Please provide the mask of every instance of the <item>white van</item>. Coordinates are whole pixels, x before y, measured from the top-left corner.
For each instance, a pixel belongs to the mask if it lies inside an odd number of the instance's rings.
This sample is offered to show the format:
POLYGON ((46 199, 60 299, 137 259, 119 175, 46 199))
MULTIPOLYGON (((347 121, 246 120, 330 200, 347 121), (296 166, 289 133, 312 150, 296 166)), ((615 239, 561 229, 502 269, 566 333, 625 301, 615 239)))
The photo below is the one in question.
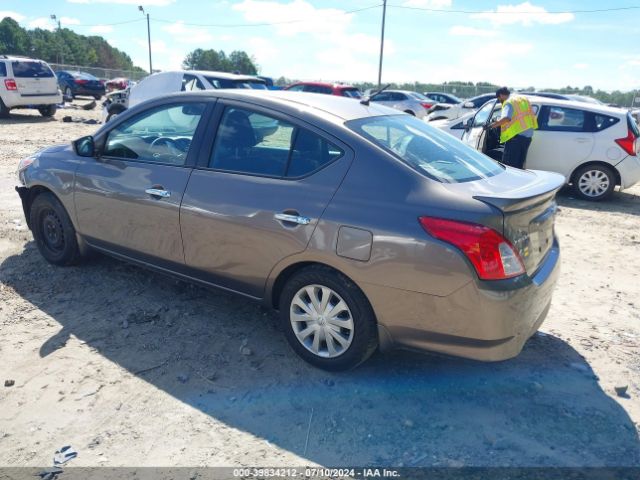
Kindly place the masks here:
POLYGON ((21 108, 36 108, 44 117, 50 117, 55 114, 57 105, 62 103, 62 94, 58 87, 57 77, 47 63, 43 61, 24 57, 4 55, 0 55, 0 117, 8 118, 10 110, 21 108))
MULTIPOLYGON (((577 195, 584 199, 598 201, 611 195, 616 185, 621 189, 629 188, 640 181, 640 139, 640 131, 632 116, 626 110, 595 104, 530 96, 529 101, 538 118, 539 129, 535 131, 526 159, 525 169, 557 172, 564 175, 567 183, 572 185, 577 195)), ((497 160, 501 160, 504 147, 499 140, 499 129, 486 130, 482 128, 498 119, 501 112, 501 104, 494 99, 482 106, 468 122, 462 138, 463 142, 497 160)))

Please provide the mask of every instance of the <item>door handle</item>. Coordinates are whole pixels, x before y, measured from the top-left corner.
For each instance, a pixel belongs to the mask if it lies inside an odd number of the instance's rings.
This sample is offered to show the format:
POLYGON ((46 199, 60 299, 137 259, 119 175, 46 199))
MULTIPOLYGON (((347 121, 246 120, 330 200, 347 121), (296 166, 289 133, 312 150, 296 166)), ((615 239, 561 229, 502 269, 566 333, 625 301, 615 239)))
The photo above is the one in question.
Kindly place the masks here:
POLYGON ((274 215, 275 219, 280 221, 294 223, 301 225, 307 225, 311 222, 310 218, 298 215, 292 214, 279 213, 274 215))
POLYGON ((168 191, 163 189, 157 188, 149 188, 145 190, 145 193, 155 197, 167 198, 171 196, 171 192, 168 191))

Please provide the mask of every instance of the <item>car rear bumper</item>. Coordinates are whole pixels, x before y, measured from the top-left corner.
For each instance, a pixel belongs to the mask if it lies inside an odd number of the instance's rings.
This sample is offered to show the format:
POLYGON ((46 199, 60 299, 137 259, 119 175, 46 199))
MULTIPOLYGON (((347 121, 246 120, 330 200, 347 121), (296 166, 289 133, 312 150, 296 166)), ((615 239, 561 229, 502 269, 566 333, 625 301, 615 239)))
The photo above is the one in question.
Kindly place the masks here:
POLYGON ((378 318, 381 349, 400 348, 427 350, 484 361, 499 361, 514 357, 521 351, 525 343, 537 330, 544 320, 550 307, 553 289, 560 271, 559 265, 560 253, 556 241, 533 278, 515 279, 499 285, 489 282, 471 282, 447 297, 440 297, 367 284, 363 289, 370 300, 378 318))
POLYGON ((22 95, 17 92, 7 92, 6 98, 3 96, 3 101, 8 108, 28 107, 32 107, 48 105, 56 105, 62 103, 62 96, 60 93, 50 94, 44 94, 22 95))
POLYGON ((640 158, 637 156, 627 156, 623 161, 616 165, 616 168, 620 174, 621 182, 621 189, 626 189, 640 182, 640 158))

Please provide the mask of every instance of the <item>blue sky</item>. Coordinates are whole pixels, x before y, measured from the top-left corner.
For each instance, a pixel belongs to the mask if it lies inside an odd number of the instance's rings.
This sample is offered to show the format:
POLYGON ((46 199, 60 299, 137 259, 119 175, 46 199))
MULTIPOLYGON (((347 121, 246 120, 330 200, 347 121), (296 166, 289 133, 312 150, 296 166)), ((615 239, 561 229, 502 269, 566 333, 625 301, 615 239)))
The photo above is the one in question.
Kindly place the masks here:
MULTIPOLYGON (((552 13, 640 5, 640 0, 559 0, 499 1, 477 0, 388 0, 389 5, 443 10, 438 12, 388 6, 383 81, 486 81, 518 87, 534 86, 538 88, 587 85, 607 90, 640 88, 640 52, 638 48, 640 9, 593 13, 552 13), (485 13, 455 13, 457 9, 485 13)), ((312 80, 356 81, 377 79, 381 7, 349 14, 344 12, 381 4, 383 0, 230 0, 214 1, 168 0, 0 0, 0 18, 9 14, 26 27, 54 28, 50 15, 56 14, 64 26, 83 34, 100 34, 116 47, 128 53, 137 65, 148 69, 146 22, 136 6, 142 4, 151 16, 152 44, 154 68, 166 69, 179 68, 186 53, 198 47, 229 51, 240 49, 254 55, 264 75, 312 80), (276 25, 220 27, 192 25, 197 24, 239 25, 282 22, 276 25), (120 25, 108 24, 131 21, 120 25)))

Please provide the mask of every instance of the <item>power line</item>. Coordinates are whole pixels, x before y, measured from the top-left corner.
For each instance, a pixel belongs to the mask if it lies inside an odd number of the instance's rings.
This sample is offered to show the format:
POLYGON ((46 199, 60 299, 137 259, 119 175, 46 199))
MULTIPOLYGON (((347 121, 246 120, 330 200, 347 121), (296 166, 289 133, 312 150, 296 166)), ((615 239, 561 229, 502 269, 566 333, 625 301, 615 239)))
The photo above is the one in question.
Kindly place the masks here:
POLYGON ((144 21, 144 18, 139 18, 141 19, 137 19, 124 21, 112 23, 88 24, 69 24, 69 27, 95 27, 110 26, 114 26, 134 23, 144 21))
POLYGON ((633 10, 640 9, 640 6, 634 6, 607 8, 600 9, 580 10, 546 11, 548 10, 538 11, 514 11, 470 10, 463 10, 441 9, 422 7, 414 7, 410 6, 387 4, 388 7, 403 9, 425 11, 439 13, 475 14, 507 14, 512 15, 516 14, 521 15, 558 14, 574 14, 597 13, 619 11, 633 10))

